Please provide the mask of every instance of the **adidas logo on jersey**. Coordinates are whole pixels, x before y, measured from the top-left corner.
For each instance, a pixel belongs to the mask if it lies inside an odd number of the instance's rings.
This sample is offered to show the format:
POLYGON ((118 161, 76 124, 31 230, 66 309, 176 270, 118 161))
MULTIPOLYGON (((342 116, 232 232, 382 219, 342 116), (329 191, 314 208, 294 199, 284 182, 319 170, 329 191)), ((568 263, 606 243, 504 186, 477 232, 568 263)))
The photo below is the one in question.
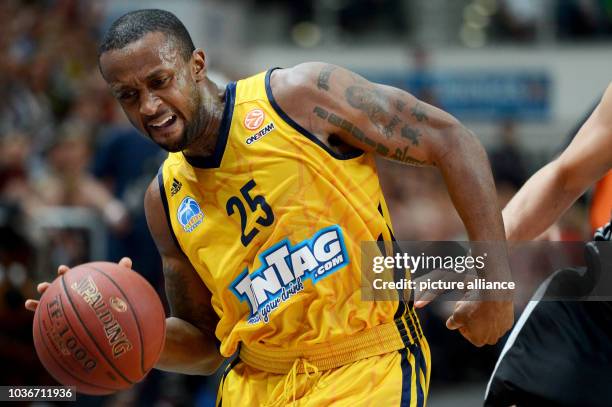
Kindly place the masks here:
POLYGON ((171 196, 173 196, 177 194, 180 190, 182 187, 182 183, 174 178, 173 179, 173 180, 171 188, 171 196))
POLYGON ((275 126, 273 122, 270 122, 258 132, 252 135, 245 140, 246 144, 249 145, 262 138, 267 134, 274 130, 275 130, 275 126))
POLYGON ((251 311, 248 323, 268 322, 270 314, 284 302, 304 289, 304 281, 311 278, 313 285, 349 263, 349 259, 344 244, 341 228, 335 225, 318 231, 312 238, 303 241, 292 247, 286 239, 260 254, 261 267, 249 274, 246 268, 231 285, 230 289, 242 301, 247 301, 251 311))

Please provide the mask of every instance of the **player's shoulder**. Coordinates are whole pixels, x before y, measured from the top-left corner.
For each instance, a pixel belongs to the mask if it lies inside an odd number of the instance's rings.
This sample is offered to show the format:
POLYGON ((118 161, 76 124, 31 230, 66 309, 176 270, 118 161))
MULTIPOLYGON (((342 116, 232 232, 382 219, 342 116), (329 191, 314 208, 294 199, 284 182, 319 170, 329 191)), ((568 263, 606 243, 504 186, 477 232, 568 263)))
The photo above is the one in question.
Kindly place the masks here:
POLYGON ((291 67, 276 70, 274 73, 276 80, 282 83, 282 85, 287 86, 298 87, 312 84, 312 79, 315 79, 322 69, 327 67, 336 66, 322 62, 304 62, 291 67))
POLYGON ((318 103, 326 105, 335 103, 336 97, 335 92, 339 89, 343 89, 342 84, 355 74, 353 74, 347 70, 336 65, 323 62, 305 62, 289 68, 277 69, 273 71, 270 79, 270 84, 272 92, 279 103, 287 105, 295 104, 299 107, 309 103, 318 103))
POLYGON ((329 78, 333 72, 342 73, 349 73, 346 69, 336 65, 324 62, 304 62, 289 68, 277 69, 272 73, 271 81, 271 85, 276 88, 291 92, 308 92, 325 90, 329 90, 329 78))
POLYGON ((271 93, 273 94, 276 101, 290 116, 296 119, 295 114, 299 115, 304 105, 319 102, 321 98, 325 96, 316 91, 316 82, 317 70, 320 70, 324 63, 318 62, 306 62, 291 67, 273 70, 270 76, 269 84, 271 93))

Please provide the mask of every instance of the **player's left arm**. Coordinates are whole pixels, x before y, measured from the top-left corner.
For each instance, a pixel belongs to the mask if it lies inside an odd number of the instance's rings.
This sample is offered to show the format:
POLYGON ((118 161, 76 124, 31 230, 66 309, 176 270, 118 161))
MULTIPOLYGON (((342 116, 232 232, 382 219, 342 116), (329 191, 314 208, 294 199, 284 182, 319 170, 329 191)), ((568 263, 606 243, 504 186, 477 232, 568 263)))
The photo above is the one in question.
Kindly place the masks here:
POLYGON ((279 100, 277 93, 292 93, 293 97, 285 97, 282 106, 292 113, 300 111, 307 128, 319 137, 337 136, 345 143, 368 152, 372 152, 389 159, 416 166, 435 166, 441 171, 452 199, 464 223, 470 240, 491 241, 505 241, 505 236, 492 175, 486 153, 474 134, 451 115, 416 98, 403 90, 370 82, 354 73, 334 65, 319 63, 306 63, 284 71, 283 85, 273 90, 279 100), (299 97, 295 97, 295 92, 299 92, 299 97))
MULTIPOLYGON (((309 62, 284 71, 278 79, 279 86, 273 89, 279 103, 291 115, 296 115, 316 137, 326 139, 333 135, 352 146, 393 160, 412 165, 437 167, 443 176, 451 198, 466 228, 470 240, 479 241, 502 242, 496 255, 489 254, 485 278, 492 281, 509 281, 511 277, 505 246, 505 233, 490 166, 484 149, 473 133, 451 115, 416 98, 407 92, 391 87, 373 83, 354 73, 334 65, 309 62)), ((469 340, 478 345, 493 343, 511 327, 513 320, 513 310, 511 301, 472 302, 468 309, 456 311, 447 324, 450 328, 459 329, 469 340)))

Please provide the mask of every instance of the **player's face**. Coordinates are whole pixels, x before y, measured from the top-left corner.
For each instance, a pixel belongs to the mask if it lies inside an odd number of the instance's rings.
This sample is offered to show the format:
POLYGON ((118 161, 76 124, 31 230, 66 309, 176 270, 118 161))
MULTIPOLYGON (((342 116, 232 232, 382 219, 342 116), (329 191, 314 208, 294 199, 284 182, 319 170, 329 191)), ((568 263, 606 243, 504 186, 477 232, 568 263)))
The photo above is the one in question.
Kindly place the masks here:
POLYGON ((99 59, 102 73, 131 123, 144 134, 165 150, 175 152, 186 149, 200 133, 202 118, 201 99, 197 82, 192 73, 193 58, 186 62, 171 39, 162 33, 151 33, 121 49, 104 52, 99 59))

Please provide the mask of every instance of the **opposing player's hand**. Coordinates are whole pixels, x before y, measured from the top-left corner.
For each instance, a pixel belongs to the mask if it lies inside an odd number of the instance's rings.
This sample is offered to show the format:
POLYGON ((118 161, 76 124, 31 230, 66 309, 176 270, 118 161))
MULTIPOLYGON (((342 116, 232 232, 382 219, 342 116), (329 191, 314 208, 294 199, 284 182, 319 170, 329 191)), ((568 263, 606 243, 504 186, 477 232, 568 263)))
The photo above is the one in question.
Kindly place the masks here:
MULTIPOLYGON (((40 301, 33 299, 27 299, 25 303, 25 308, 33 312, 35 311, 40 301)), ((132 267, 132 260, 127 257, 123 257, 118 264, 129 269, 133 268, 132 267)), ((51 283, 47 282, 43 282, 37 285, 37 289, 38 293, 42 295, 50 285, 51 283)), ((65 265, 59 265, 57 272, 58 276, 63 274, 69 270, 69 267, 65 265)))
POLYGON ((447 328, 451 330, 457 330, 469 341, 476 346, 493 345, 512 327, 514 319, 513 301, 479 301, 470 295, 475 293, 468 293, 464 300, 457 302, 453 313, 449 318, 446 323, 447 328))

